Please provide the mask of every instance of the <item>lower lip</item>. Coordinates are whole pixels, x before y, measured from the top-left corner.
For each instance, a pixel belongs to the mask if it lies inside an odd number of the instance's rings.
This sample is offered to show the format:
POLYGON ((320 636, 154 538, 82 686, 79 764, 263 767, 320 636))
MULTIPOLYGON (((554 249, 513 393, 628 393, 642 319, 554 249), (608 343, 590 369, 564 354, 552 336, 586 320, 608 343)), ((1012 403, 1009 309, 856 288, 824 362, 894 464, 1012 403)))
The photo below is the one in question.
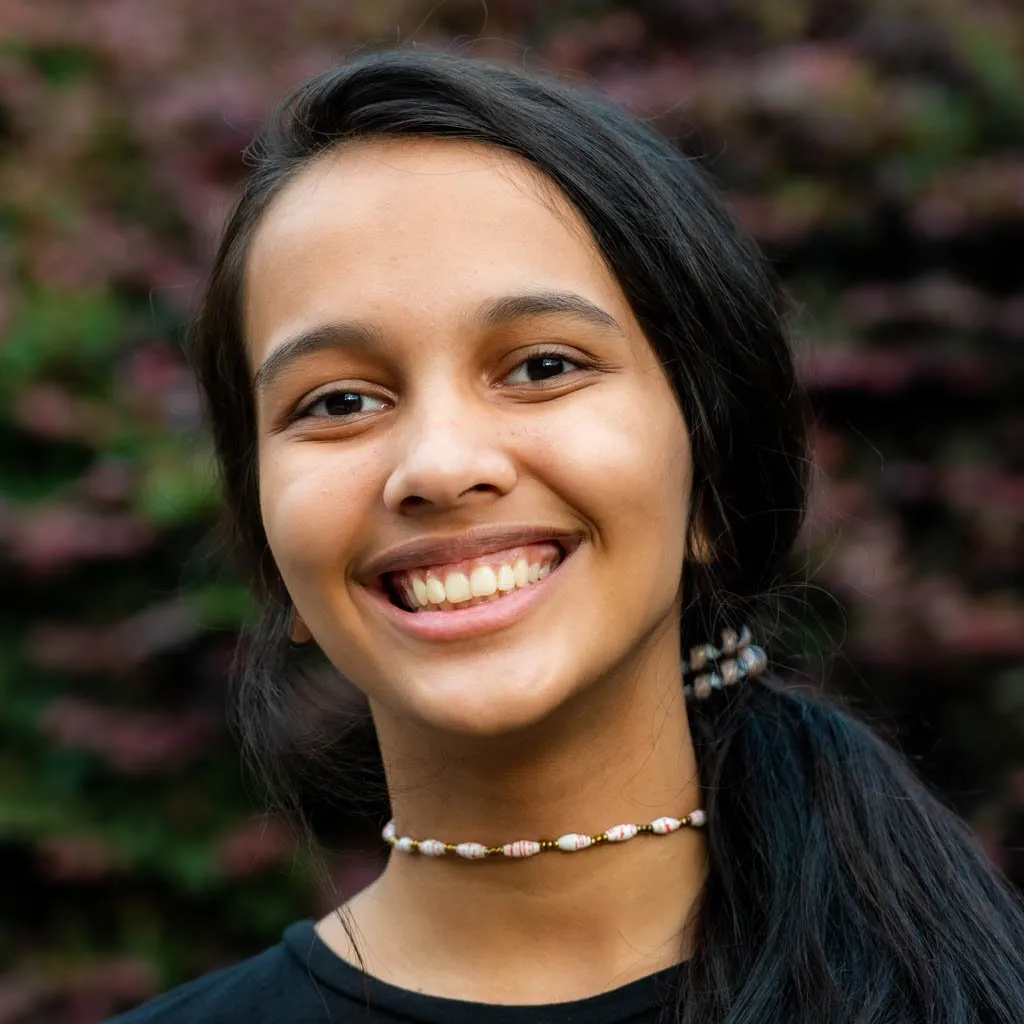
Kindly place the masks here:
POLYGON ((369 589, 368 593, 390 621, 403 632, 418 639, 435 642, 460 640, 493 633, 511 625, 526 614, 557 586, 565 566, 577 553, 565 557, 548 576, 506 596, 461 610, 407 612, 393 604, 382 590, 369 589))

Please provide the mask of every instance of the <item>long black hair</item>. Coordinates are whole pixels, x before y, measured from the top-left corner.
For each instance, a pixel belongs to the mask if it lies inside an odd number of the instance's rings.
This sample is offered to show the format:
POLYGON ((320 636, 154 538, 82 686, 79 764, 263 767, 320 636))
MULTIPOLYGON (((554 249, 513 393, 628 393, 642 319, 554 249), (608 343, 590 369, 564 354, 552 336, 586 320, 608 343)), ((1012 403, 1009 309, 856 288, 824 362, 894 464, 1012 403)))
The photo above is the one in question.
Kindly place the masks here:
MULTIPOLYGON (((238 678, 236 718, 245 748, 278 798, 295 812, 298 781, 329 770, 343 716, 316 673, 294 674, 288 633, 291 604, 268 548, 259 512, 254 405, 242 325, 243 269, 252 234, 268 204, 295 175, 321 154, 357 139, 408 137, 461 140, 499 147, 529 161, 561 189, 583 218, 670 378, 689 429, 693 458, 692 529, 711 541, 712 557, 687 559, 681 628, 684 646, 711 637, 720 624, 754 619, 774 588, 800 528, 807 488, 806 413, 786 338, 786 302, 770 267, 737 225, 698 167, 647 126, 597 96, 542 75, 456 55, 395 50, 369 54, 305 83, 283 103, 248 152, 251 173, 224 235, 193 330, 192 356, 207 399, 231 528, 261 606, 238 678)), ((665 1014, 681 1022, 926 1022, 1024 1021, 1024 910, 962 822, 926 790, 903 759, 859 720, 818 697, 802 695, 764 677, 691 705, 690 718, 709 818, 709 874, 698 905, 696 945, 665 1014)))

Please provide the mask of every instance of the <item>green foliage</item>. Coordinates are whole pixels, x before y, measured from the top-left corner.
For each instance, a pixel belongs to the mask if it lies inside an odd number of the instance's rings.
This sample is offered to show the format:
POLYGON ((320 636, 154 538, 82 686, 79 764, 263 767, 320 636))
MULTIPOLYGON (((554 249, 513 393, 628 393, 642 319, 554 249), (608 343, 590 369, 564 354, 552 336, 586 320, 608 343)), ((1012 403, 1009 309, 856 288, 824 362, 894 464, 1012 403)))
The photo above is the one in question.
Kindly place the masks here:
POLYGON ((113 295, 76 294, 29 286, 22 290, 12 321, 5 332, 4 344, 0 351, 0 384, 6 397, 10 398, 22 392, 37 380, 58 377, 67 380, 79 389, 97 390, 104 377, 109 374, 122 341, 124 310, 113 295))
POLYGON ((217 224, 242 174, 241 151, 274 101, 304 76, 360 47, 416 38, 431 47, 478 34, 476 52, 545 64, 598 84, 671 135, 727 188, 741 217, 777 262, 801 306, 796 325, 802 372, 819 412, 815 454, 821 474, 802 549, 817 588, 782 601, 782 633, 805 655, 793 662, 898 728, 901 743, 1020 883, 1024 817, 1024 605, 1021 594, 1024 423, 1020 411, 1024 303, 1018 259, 1024 240, 1024 9, 1012 2, 827 0, 530 4, 511 0, 471 3, 157 0, 143 6, 39 2, 0 11, 0 668, 0 861, 6 880, 0 917, 0 997, 22 998, 21 1021, 88 1020, 276 940, 283 925, 324 905, 307 862, 244 781, 223 723, 227 665, 251 599, 203 547, 220 502, 194 387, 178 350, 192 295, 209 259, 217 224))

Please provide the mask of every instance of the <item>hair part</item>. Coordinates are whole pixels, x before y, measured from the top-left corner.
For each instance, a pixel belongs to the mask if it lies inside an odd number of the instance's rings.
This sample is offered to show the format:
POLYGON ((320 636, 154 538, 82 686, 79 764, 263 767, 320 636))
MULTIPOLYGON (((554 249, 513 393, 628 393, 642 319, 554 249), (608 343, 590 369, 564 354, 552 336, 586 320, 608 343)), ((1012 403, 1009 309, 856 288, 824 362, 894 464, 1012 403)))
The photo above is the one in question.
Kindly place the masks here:
MULTIPOLYGON (((301 818, 300 787, 335 775, 352 711, 337 707, 335 688, 314 670, 296 673, 288 651, 289 598, 271 555, 260 517, 256 421, 243 326, 244 270, 251 239, 270 203, 295 176, 324 154, 359 140, 429 138, 491 145, 528 161, 566 196, 582 217, 667 373, 690 431, 693 478, 681 632, 685 645, 764 613, 799 531, 807 490, 806 411, 787 341, 786 302, 776 277, 698 168, 648 127, 603 99, 541 75, 455 55, 398 50, 374 53, 306 82, 285 101, 247 152, 251 172, 224 234, 191 336, 192 356, 207 402, 227 506, 227 528, 262 607, 239 668, 235 720, 245 750, 279 803, 301 818)), ((1024 910, 963 824, 928 792, 899 755, 852 716, 826 701, 761 678, 693 705, 690 717, 709 814, 709 875, 698 906, 696 947, 668 1013, 678 1022, 943 1022, 1024 1020, 1024 910)))

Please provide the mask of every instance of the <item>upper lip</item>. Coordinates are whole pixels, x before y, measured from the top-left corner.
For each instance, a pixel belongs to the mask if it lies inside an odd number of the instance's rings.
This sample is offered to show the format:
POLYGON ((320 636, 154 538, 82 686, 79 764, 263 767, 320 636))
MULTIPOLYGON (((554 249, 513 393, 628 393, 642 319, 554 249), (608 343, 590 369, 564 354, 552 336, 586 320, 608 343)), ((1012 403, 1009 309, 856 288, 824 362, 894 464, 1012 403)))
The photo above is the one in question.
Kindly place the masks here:
POLYGON ((581 536, 580 530, 510 524, 501 526, 483 526, 461 531, 458 535, 423 537, 396 545, 370 560, 360 574, 366 580, 370 581, 386 573, 462 560, 522 545, 548 540, 559 542, 568 555, 578 546, 581 536))

